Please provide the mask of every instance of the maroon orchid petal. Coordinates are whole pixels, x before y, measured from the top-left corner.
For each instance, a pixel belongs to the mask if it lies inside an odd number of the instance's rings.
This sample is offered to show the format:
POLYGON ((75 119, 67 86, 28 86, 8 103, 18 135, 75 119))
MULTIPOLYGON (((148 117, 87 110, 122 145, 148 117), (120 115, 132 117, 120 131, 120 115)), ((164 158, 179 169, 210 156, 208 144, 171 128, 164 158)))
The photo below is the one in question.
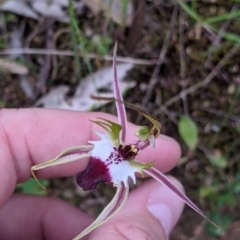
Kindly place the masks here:
POLYGON ((82 172, 78 173, 76 180, 78 185, 83 188, 83 190, 87 191, 88 190, 94 190, 99 182, 111 182, 111 178, 108 167, 107 166, 104 162, 99 159, 94 157, 90 157, 88 165, 86 169, 82 172))
POLYGON ((120 142, 123 143, 125 142, 127 127, 127 120, 125 106, 123 102, 123 98, 119 87, 119 84, 117 76, 116 58, 117 52, 117 42, 116 42, 114 47, 113 54, 113 67, 114 85, 114 95, 116 100, 120 100, 115 102, 116 104, 117 114, 119 122, 119 123, 122 127, 121 135, 120 138, 120 142))

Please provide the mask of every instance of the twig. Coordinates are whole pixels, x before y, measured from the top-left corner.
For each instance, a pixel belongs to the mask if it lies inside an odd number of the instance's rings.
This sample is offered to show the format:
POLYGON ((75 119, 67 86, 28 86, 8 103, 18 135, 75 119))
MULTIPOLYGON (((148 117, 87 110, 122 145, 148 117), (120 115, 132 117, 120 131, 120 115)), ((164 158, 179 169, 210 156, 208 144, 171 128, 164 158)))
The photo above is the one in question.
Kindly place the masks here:
POLYGON ((50 18, 41 18, 37 25, 35 26, 33 30, 27 37, 25 41, 25 47, 29 48, 30 44, 35 37, 41 33, 46 30, 54 24, 55 20, 50 18))
POLYGON ((182 94, 187 95, 194 92, 198 89, 205 86, 210 83, 215 76, 216 76, 219 71, 226 63, 236 52, 240 47, 240 46, 239 42, 238 44, 235 44, 231 49, 219 62, 213 69, 207 77, 202 81, 182 91, 167 101, 166 101, 164 105, 162 106, 157 110, 156 109, 156 114, 158 114, 166 108, 173 104, 175 102, 182 98, 182 94))
MULTIPOLYGON (((52 49, 56 49, 57 41, 59 37, 60 35, 61 37, 61 34, 65 33, 69 33, 70 29, 68 28, 62 28, 58 30, 54 33, 52 41, 52 49)), ((57 55, 52 55, 52 60, 53 70, 51 76, 52 79, 55 79, 57 74, 58 69, 57 69, 58 64, 57 55)))
MULTIPOLYGON (((29 48, 31 44, 31 43, 35 37, 46 30, 51 26, 54 24, 54 20, 50 18, 41 18, 37 25, 33 29, 27 37, 24 43, 24 48, 29 48)), ((30 64, 33 64, 32 59, 31 60, 29 56, 26 56, 26 58, 30 64)), ((21 54, 23 53, 18 53, 21 54)))
MULTIPOLYGON (((51 54, 50 56, 49 54, 44 56, 44 61, 41 67, 40 73, 39 76, 39 81, 38 92, 44 93, 43 92, 45 91, 46 85, 47 80, 50 74, 51 68, 51 54)), ((51 49, 52 45, 52 40, 53 30, 51 26, 47 29, 46 34, 46 38, 45 42, 46 46, 47 49, 51 49)))
POLYGON ((175 24, 177 16, 178 10, 178 5, 176 5, 173 10, 171 17, 171 22, 170 20, 169 26, 164 42, 161 50, 153 73, 148 86, 147 90, 143 99, 143 105, 145 106, 147 103, 154 87, 157 81, 157 78, 161 69, 162 64, 165 58, 166 53, 168 48, 169 43, 175 24))
MULTIPOLYGON (((46 49, 42 49, 24 48, 19 48, 15 49, 7 49, 0 51, 0 55, 4 55, 21 54, 26 54, 31 55, 35 54, 42 55, 48 55, 69 56, 74 56, 74 55, 73 51, 69 50, 60 50, 54 49, 50 50, 46 49)), ((148 60, 135 58, 123 57, 119 57, 119 56, 115 59, 119 62, 132 63, 132 64, 141 65, 155 65, 157 61, 156 59, 148 60)), ((113 60, 112 56, 108 55, 100 56, 96 54, 90 53, 85 56, 89 58, 90 59, 98 59, 102 60, 111 61, 113 60)), ((81 56, 81 54, 79 51, 79 55, 81 56)))
MULTIPOLYGON (((186 88, 186 66, 185 62, 184 45, 183 37, 184 31, 184 21, 185 13, 182 8, 181 10, 180 8, 179 21, 179 39, 180 57, 180 71, 182 90, 184 91, 186 88)), ((185 115, 189 116, 189 108, 188 104, 187 95, 183 94, 182 93, 182 98, 184 111, 185 115)))
POLYGON ((214 114, 218 116, 225 117, 228 119, 232 120, 233 121, 240 121, 240 116, 234 115, 228 115, 228 113, 224 111, 217 109, 219 110, 212 108, 208 108, 200 107, 200 109, 209 113, 210 113, 214 114))
POLYGON ((173 116, 173 115, 169 110, 168 108, 164 108, 163 110, 162 108, 162 112, 177 126, 178 124, 177 118, 173 116))

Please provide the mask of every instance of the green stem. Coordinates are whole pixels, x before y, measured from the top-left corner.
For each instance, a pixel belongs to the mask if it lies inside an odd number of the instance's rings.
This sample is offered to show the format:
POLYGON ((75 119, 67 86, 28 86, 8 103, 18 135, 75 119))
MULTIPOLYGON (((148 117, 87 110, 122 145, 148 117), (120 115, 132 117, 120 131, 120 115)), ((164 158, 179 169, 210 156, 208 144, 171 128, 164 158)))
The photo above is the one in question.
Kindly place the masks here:
MULTIPOLYGON (((77 19, 76 16, 74 9, 73 2, 73 0, 69 0, 69 7, 70 23, 71 27, 73 30, 74 38, 77 40, 81 47, 81 50, 84 61, 87 66, 89 73, 91 73, 92 75, 93 71, 92 66, 91 67, 90 61, 87 57, 87 52, 85 47, 86 45, 86 41, 84 38, 83 34, 82 34, 78 25, 77 19)), ((79 49, 77 46, 77 51, 75 52, 79 59, 78 53, 79 49)), ((79 63, 79 60, 78 61, 79 63)))

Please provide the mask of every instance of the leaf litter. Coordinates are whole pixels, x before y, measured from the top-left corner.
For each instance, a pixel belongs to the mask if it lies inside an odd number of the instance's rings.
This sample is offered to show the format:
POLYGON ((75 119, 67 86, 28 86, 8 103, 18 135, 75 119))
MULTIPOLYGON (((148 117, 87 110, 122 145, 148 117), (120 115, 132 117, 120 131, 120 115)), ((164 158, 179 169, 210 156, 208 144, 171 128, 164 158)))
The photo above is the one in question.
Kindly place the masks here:
MULTIPOLYGON (((95 100, 90 96, 97 95, 100 97, 114 97, 113 90, 112 67, 106 67, 94 73, 89 75, 82 79, 77 87, 73 96, 66 96, 70 89, 70 86, 65 85, 61 85, 51 89, 50 92, 45 95, 36 102, 33 106, 40 106, 46 108, 55 108, 72 110, 87 111, 94 109, 107 104, 107 101, 95 100)), ((136 81, 123 81, 126 76, 127 72, 133 68, 133 64, 129 63, 125 63, 123 64, 119 64, 117 65, 119 77, 120 88, 122 93, 125 93, 136 85, 136 81)))

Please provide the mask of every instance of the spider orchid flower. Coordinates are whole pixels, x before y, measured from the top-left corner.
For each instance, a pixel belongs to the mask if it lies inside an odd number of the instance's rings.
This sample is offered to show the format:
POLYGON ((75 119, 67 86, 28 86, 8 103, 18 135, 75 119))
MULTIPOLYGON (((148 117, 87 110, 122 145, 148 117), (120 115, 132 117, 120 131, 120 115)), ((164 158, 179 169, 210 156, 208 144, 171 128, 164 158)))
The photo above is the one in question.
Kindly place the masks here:
POLYGON ((154 163, 144 163, 137 160, 138 153, 149 146, 155 147, 155 140, 159 135, 161 126, 158 120, 154 117, 129 103, 124 102, 120 91, 117 77, 116 58, 117 44, 115 44, 113 58, 114 92, 116 105, 118 117, 118 124, 109 120, 100 118, 96 121, 91 121, 103 128, 106 132, 105 134, 95 133, 101 138, 97 141, 89 141, 90 145, 73 146, 63 151, 55 158, 32 167, 31 172, 36 181, 41 185, 35 175, 33 171, 52 166, 82 159, 88 157, 89 161, 85 170, 77 174, 77 184, 85 190, 91 190, 95 189, 98 183, 103 182, 112 183, 117 189, 115 196, 93 223, 77 236, 73 240, 80 239, 99 226, 111 218, 120 211, 127 199, 129 191, 129 185, 128 181, 130 177, 135 184, 136 182, 136 173, 140 173, 144 177, 146 175, 150 176, 171 190, 190 207, 206 219, 211 222, 201 210, 183 193, 176 188, 168 179, 165 175, 153 167, 154 163), (145 126, 137 127, 136 134, 137 140, 131 143, 125 143, 127 128, 125 105, 135 110, 140 113, 152 123, 152 129, 145 126))

